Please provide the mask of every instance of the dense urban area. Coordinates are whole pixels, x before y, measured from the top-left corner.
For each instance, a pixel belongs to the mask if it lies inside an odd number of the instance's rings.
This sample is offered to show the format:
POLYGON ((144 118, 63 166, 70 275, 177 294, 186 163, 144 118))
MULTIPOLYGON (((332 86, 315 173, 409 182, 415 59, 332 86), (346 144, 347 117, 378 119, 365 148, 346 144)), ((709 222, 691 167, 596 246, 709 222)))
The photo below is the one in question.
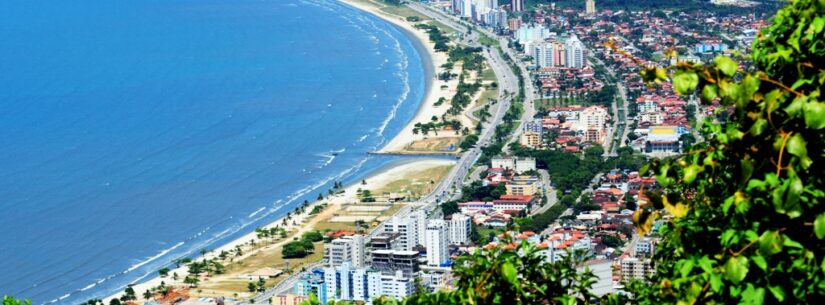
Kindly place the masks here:
MULTIPOLYGON (((284 242, 278 266, 260 269, 244 278, 248 294, 182 299, 175 287, 165 283, 144 292, 129 288, 109 305, 141 299, 188 304, 327 304, 337 300, 370 304, 376 300, 400 300, 425 293, 456 290, 471 258, 490 257, 512 250, 544 264, 572 264, 572 269, 592 275, 584 289, 574 291, 592 298, 626 293, 632 285, 688 285, 647 282, 657 269, 652 260, 661 249, 672 251, 674 246, 662 239, 660 227, 687 212, 681 196, 700 197, 690 192, 673 197, 673 178, 668 178, 668 169, 653 173, 717 132, 735 138, 730 131, 709 126, 725 121, 732 111, 727 92, 692 92, 700 82, 696 75, 667 77, 662 67, 701 67, 714 64, 729 77, 736 71, 752 71, 754 63, 745 61, 727 68, 727 57, 753 53, 752 45, 782 3, 738 0, 684 1, 581 1, 480 0, 408 1, 354 0, 385 8, 427 35, 434 50, 447 56, 449 62, 435 71, 438 82, 458 81, 452 98, 438 100, 450 109, 444 116, 415 125, 414 134, 423 135, 454 132, 462 137, 446 155, 459 161, 423 194, 374 193, 366 188, 358 190, 359 208, 366 212, 371 204, 405 203, 384 218, 371 220, 353 218, 351 226, 309 230, 284 242), (456 118, 470 108, 473 127, 456 118), (477 98, 489 90, 485 105, 473 106, 477 98), (666 213, 650 212, 643 207, 665 207, 666 213)), ((707 255, 670 268, 686 277, 694 270, 724 268, 724 280, 739 283, 751 267, 766 270, 764 258, 788 248, 804 248, 777 228, 768 237, 760 232, 740 235, 719 231, 726 244, 744 249, 715 258, 726 263, 712 266, 707 255), (740 255, 755 243, 761 256, 742 262, 740 255)), ((178 283, 197 291, 205 275, 220 274, 224 265, 245 250, 239 245, 235 251, 216 253, 209 259, 181 259, 175 264, 188 267, 188 275, 171 274, 168 268, 159 273, 169 283, 178 283)), ((728 293, 742 299, 781 301, 792 297, 781 288, 751 286, 728 293)), ((790 132, 772 145, 780 150, 776 176, 782 171, 782 151, 802 158, 794 166, 808 166, 790 132)), ((692 289, 696 300, 717 289, 723 279, 705 278, 692 289)), ((259 243, 286 237, 288 232, 280 226, 257 229, 259 243)), ((526 275, 516 275, 506 263, 484 267, 503 269, 499 275, 510 281, 530 281, 526 275)), ((306 204, 291 215, 323 214, 328 204, 306 204)), ((685 165, 678 179, 690 183, 702 171, 698 165, 685 165)), ((825 232, 825 218, 813 214, 804 226, 825 232)), ((724 201, 727 208, 746 211, 744 195, 724 201)), ((822 296, 822 278, 808 279, 814 283, 807 295, 822 296)), ((336 184, 334 189, 317 197, 321 203, 343 187, 336 184)), ((813 257, 808 263, 815 267, 819 248, 798 257, 813 257)), ((716 161, 709 157, 688 162, 710 166, 716 161)), ((793 93, 803 86, 817 86, 809 82, 786 88, 793 93)), ((701 86, 711 86, 711 76, 701 76, 701 86)), ((804 117, 806 124, 821 124, 821 119, 804 117)), ((755 170, 746 157, 742 159, 742 168, 755 170)), ((820 13, 817 19, 820 32, 825 21, 820 13)), ((786 203, 798 199, 779 193, 786 203)), ((805 188, 807 193, 816 194, 822 190, 805 188)), ((809 146, 810 155, 822 153, 809 146)), ((748 190, 765 186, 749 184, 748 190)), ((93 299, 88 305, 105 302, 93 299)), ((818 199, 805 201, 812 206, 818 199)))

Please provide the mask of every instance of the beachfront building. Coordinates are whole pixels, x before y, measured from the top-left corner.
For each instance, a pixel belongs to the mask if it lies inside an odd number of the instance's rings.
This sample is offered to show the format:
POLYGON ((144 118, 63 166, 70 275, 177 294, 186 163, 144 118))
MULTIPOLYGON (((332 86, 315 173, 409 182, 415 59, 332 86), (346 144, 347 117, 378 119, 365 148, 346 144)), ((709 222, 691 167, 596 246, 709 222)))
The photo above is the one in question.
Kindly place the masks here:
POLYGON ((400 300, 412 294, 414 286, 411 278, 405 276, 400 270, 390 275, 386 275, 374 269, 354 268, 349 264, 344 264, 337 268, 326 267, 323 272, 326 292, 326 301, 339 300, 368 302, 380 296, 388 296, 400 300))
POLYGON ((317 269, 310 272, 303 274, 296 283, 293 290, 294 293, 299 296, 307 297, 312 294, 315 295, 321 304, 327 304, 327 289, 324 277, 324 271, 320 269, 317 269))
POLYGON ((419 271, 418 258, 420 254, 416 251, 405 251, 383 250, 371 251, 371 257, 372 267, 378 270, 385 275, 392 275, 396 273, 396 271, 402 271, 403 275, 409 277, 419 271))
POLYGON ((472 220, 469 216, 461 214, 453 214, 448 224, 449 230, 449 243, 453 245, 464 245, 470 243, 470 234, 472 230, 471 223, 472 220))
POLYGON ((449 230, 446 223, 442 220, 430 220, 426 229, 425 246, 427 250, 427 265, 432 266, 442 266, 448 262, 449 258, 448 238, 449 230))
POLYGON ((383 233, 399 233, 398 242, 402 250, 411 251, 417 246, 423 244, 424 232, 426 228, 426 224, 427 220, 425 211, 421 210, 406 213, 395 216, 383 224, 383 233))
POLYGON ((324 255, 327 266, 334 267, 340 266, 345 263, 349 263, 355 268, 361 268, 365 267, 365 237, 362 235, 355 235, 351 236, 346 236, 331 241, 331 242, 324 245, 324 255))

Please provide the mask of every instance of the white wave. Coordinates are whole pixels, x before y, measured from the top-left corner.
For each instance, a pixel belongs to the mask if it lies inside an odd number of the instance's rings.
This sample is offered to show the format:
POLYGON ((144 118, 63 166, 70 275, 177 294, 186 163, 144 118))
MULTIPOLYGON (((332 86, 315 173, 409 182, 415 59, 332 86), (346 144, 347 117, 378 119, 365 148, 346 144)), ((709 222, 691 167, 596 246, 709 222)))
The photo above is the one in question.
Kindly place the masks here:
POLYGON ((160 252, 156 255, 136 264, 135 264, 126 270, 126 272, 130 272, 147 264, 163 256, 184 244, 184 242, 179 242, 173 246, 164 250, 160 252))
POLYGON ((259 213, 265 210, 266 209, 265 207, 261 207, 261 208, 255 211, 248 215, 248 218, 252 218, 253 217, 259 213))

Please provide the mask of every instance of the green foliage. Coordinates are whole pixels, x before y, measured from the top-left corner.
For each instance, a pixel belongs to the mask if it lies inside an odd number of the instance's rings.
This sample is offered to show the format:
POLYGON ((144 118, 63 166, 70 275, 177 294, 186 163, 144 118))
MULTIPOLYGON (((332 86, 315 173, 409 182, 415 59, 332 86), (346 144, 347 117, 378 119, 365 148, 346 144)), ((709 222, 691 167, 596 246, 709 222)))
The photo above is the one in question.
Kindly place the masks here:
POLYGON ((524 222, 521 224, 521 228, 525 230, 529 230, 537 232, 540 232, 546 228, 551 224, 557 220, 567 208, 567 206, 563 204, 556 204, 548 209, 544 212, 537 215, 526 218, 524 222))
POLYGON ((310 231, 312 232, 307 232, 302 235, 302 239, 304 240, 308 240, 311 242, 315 242, 322 241, 323 239, 323 235, 318 231, 310 231))
POLYGON ((295 241, 288 243, 283 247, 282 252, 282 256, 285 258, 297 258, 304 257, 314 251, 314 246, 311 242, 303 240, 295 241))
POLYGON ((441 204, 441 209, 444 216, 448 216, 459 212, 460 211, 458 205, 456 201, 448 201, 441 204))
POLYGON ((704 123, 702 131, 707 142, 694 145, 687 154, 677 159, 652 163, 645 171, 654 175, 664 190, 651 198, 653 206, 637 212, 634 218, 642 232, 648 231, 653 220, 667 213, 675 217, 660 230, 664 238, 656 257, 657 271, 651 284, 634 283, 629 286, 639 304, 684 303, 751 304, 774 303, 805 304, 821 303, 825 296, 825 206, 821 203, 825 195, 822 171, 825 166, 825 118, 822 114, 821 90, 825 85, 825 15, 825 1, 795 0, 779 11, 754 45, 751 59, 756 67, 755 71, 741 69, 737 60, 720 55, 708 66, 679 64, 673 77, 674 87, 683 94, 698 93, 705 104, 717 99, 730 112, 722 124, 704 123))
POLYGON ((1 305, 29 305, 32 303, 28 300, 19 300, 14 298, 10 296, 4 295, 3 300, 3 304, 1 305))

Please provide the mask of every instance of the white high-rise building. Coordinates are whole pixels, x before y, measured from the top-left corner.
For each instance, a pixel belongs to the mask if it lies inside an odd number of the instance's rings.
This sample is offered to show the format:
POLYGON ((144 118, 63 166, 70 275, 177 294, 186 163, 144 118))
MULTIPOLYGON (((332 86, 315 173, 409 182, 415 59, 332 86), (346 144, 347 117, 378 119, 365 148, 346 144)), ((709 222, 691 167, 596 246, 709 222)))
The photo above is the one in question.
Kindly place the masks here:
POLYGON ((330 267, 324 268, 324 280, 326 288, 326 300, 338 300, 359 301, 368 302, 380 296, 389 296, 400 300, 412 294, 414 287, 413 282, 409 277, 405 277, 402 271, 398 271, 393 275, 383 275, 377 270, 358 268, 353 269, 349 263, 346 263, 341 266, 336 268, 330 267))
POLYGON ((592 15, 596 14, 595 0, 587 0, 586 3, 586 14, 588 15, 592 15))
POLYGON ((571 35, 571 37, 567 40, 565 50, 566 48, 566 61, 567 67, 576 68, 584 68, 586 65, 586 56, 583 43, 580 41, 576 35, 571 35))
POLYGON ((465 244, 469 244, 470 239, 471 227, 471 217, 461 214, 454 214, 451 219, 449 223, 449 243, 455 245, 465 244))
POLYGON ((451 0, 451 12, 456 15, 460 15, 463 1, 461 0, 451 0))
POLYGON ((534 46, 533 57, 534 55, 534 63, 538 68, 552 67, 556 65, 554 61, 554 53, 553 44, 548 42, 540 42, 534 46))
POLYGON ((447 262, 449 258, 448 238, 449 232, 446 223, 442 220, 430 220, 426 229, 426 241, 425 246, 427 249, 427 263, 431 266, 439 266, 447 262))
POLYGON ((400 233, 399 240, 402 250, 408 251, 412 251, 416 246, 424 244, 424 235, 427 222, 425 210, 417 210, 405 215, 398 215, 384 223, 384 232, 391 233, 400 233))
POLYGON ((356 268, 361 268, 365 267, 365 237, 362 235, 354 235, 352 236, 346 236, 332 241, 324 246, 325 262, 331 267, 335 267, 340 266, 345 263, 349 263, 356 268))
POLYGON ((524 0, 511 0, 511 10, 514 12, 519 12, 524 11, 524 0))
POLYGON ((473 9, 473 0, 461 0, 461 17, 465 17, 470 18, 472 17, 473 9))

